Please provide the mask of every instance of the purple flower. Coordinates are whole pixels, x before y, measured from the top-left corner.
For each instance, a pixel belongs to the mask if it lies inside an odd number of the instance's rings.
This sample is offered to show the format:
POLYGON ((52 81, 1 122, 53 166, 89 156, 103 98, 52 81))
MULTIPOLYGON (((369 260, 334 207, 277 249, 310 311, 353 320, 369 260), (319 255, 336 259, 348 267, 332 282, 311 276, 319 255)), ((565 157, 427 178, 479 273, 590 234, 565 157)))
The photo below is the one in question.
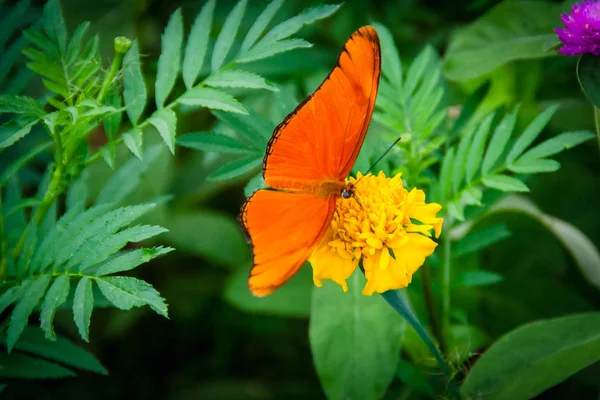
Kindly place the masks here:
POLYGON ((590 53, 596 55, 600 55, 600 1, 596 0, 587 0, 573 5, 570 14, 563 14, 561 18, 565 26, 565 29, 554 28, 563 45, 558 51, 559 53, 570 56, 581 54, 590 53))

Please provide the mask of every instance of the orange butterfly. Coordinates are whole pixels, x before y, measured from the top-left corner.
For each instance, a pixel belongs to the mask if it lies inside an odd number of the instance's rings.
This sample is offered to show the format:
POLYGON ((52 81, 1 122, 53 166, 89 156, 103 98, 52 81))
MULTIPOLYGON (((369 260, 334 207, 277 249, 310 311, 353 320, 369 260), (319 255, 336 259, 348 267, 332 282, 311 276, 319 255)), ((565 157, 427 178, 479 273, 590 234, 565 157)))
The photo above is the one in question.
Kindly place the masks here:
POLYGON ((339 197, 349 198, 353 192, 353 186, 345 183, 345 179, 353 167, 363 143, 373 111, 379 83, 381 64, 380 44, 376 29, 365 25, 350 36, 338 58, 336 66, 316 91, 305 100, 277 126, 268 144, 263 163, 263 176, 265 184, 272 189, 260 189, 250 196, 241 209, 239 220, 252 247, 253 263, 248 282, 251 292, 258 297, 270 294, 294 275, 309 257, 330 224, 339 197))

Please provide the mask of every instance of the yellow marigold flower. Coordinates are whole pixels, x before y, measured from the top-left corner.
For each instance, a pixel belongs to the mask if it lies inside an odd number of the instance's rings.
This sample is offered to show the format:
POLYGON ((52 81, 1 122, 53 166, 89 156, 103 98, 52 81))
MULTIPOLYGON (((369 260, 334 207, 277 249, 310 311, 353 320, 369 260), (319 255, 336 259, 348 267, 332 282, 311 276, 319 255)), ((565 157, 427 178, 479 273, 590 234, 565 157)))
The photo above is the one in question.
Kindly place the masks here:
POLYGON ((354 196, 348 199, 338 198, 336 209, 329 228, 309 259, 313 269, 313 279, 316 286, 322 286, 322 280, 328 279, 335 281, 347 292, 346 279, 350 277, 360 260, 362 260, 367 283, 362 293, 368 295, 406 287, 412 281, 412 276, 424 262, 426 257, 432 254, 437 245, 431 238, 431 230, 437 238, 441 232, 443 219, 435 217, 441 206, 435 203, 425 203, 425 195, 422 190, 414 189, 408 191, 404 188, 400 173, 391 179, 381 172, 376 176, 370 174, 363 176, 359 173, 357 178, 349 177, 348 182, 355 185, 354 196))

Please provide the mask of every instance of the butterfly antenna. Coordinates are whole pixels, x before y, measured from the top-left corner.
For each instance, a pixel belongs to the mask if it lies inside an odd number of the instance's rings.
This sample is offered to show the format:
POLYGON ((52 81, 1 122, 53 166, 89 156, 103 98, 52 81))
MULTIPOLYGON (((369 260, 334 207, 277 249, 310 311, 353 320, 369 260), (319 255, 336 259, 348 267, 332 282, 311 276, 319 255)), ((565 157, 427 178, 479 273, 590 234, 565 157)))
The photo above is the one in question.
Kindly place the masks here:
POLYGON ((385 151, 369 168, 363 175, 360 179, 355 182, 355 185, 365 176, 369 174, 378 163, 387 155, 398 142, 402 139, 402 135, 401 134, 385 151))

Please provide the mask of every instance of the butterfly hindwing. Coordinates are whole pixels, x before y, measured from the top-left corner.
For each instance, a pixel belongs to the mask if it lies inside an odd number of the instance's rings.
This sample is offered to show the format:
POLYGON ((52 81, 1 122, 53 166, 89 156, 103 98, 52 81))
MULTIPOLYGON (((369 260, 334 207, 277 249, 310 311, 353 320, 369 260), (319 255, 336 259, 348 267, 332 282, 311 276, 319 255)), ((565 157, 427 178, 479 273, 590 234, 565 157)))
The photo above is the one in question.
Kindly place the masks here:
POLYGON ((252 293, 258 296, 263 296, 269 294, 284 283, 299 269, 309 256, 327 228, 335 209, 335 198, 328 199, 318 198, 309 194, 283 192, 268 190, 258 190, 245 203, 240 214, 240 221, 252 245, 254 264, 249 276, 249 286, 252 293))

